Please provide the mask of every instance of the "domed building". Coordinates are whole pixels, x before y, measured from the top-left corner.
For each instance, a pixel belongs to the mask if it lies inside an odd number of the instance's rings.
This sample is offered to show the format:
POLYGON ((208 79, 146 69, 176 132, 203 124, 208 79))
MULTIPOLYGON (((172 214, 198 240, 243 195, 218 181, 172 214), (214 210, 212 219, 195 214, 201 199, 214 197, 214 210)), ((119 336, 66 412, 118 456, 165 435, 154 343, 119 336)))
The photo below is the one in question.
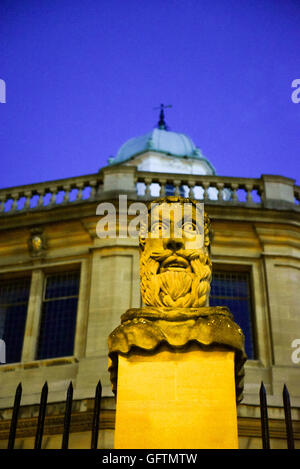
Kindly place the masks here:
POLYGON ((157 127, 143 135, 136 137, 130 139, 123 144, 117 153, 116 157, 109 159, 109 165, 123 164, 136 166, 139 171, 146 171, 189 174, 200 175, 216 175, 215 169, 208 159, 203 155, 201 151, 194 143, 190 137, 182 133, 170 131, 165 122, 163 107, 160 114, 160 119, 157 127))
MULTIPOLYGON (((71 381, 74 395, 69 443, 70 448, 88 448, 91 444, 91 430, 99 417, 94 413, 95 389, 99 379, 102 385, 102 396, 98 447, 109 449, 114 447, 114 437, 116 406, 108 371, 108 336, 120 322, 120 317, 128 310, 142 306, 139 273, 139 243, 137 237, 123 236, 98 237, 97 226, 100 219, 99 206, 113 208, 114 213, 123 216, 127 209, 165 195, 184 195, 203 203, 212 223, 213 240, 211 248, 212 278, 209 306, 228 306, 236 322, 244 332, 247 361, 245 365, 244 398, 237 408, 239 448, 262 448, 259 389, 263 380, 267 394, 271 448, 286 448, 285 413, 282 404, 282 388, 285 383, 291 395, 295 447, 300 449, 300 337, 299 294, 300 270, 299 238, 300 188, 293 179, 277 175, 258 175, 254 178, 217 175, 212 163, 205 157, 189 136, 167 129, 162 107, 157 127, 124 143, 109 164, 92 174, 0 189, 0 302, 2 338, 6 346, 6 358, 0 357, 0 448, 6 448, 10 434, 10 424, 16 388, 22 404, 18 414, 15 448, 33 448, 37 429, 37 411, 44 382, 48 383, 48 396, 42 448, 61 448, 64 428, 67 390, 71 381), (125 194, 125 209, 119 202, 125 194)), ((199 395, 193 394, 194 406, 201 405, 199 395)))

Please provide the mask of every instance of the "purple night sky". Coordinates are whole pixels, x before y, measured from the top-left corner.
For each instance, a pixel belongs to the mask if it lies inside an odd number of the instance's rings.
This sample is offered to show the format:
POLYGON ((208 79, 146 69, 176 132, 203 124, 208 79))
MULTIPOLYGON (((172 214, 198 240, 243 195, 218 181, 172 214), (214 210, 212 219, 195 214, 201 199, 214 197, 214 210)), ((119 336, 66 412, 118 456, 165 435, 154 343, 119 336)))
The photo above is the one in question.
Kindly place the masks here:
POLYGON ((300 181, 300 105, 292 102, 292 81, 300 78, 300 0, 68 0, 0 0, 0 78, 6 82, 6 103, 0 103, 1 188, 97 172, 127 139, 149 131, 157 124, 159 111, 152 109, 162 103, 174 105, 166 113, 166 121, 171 130, 187 133, 216 168, 217 174, 225 176, 258 177, 262 174, 280 174, 300 181))

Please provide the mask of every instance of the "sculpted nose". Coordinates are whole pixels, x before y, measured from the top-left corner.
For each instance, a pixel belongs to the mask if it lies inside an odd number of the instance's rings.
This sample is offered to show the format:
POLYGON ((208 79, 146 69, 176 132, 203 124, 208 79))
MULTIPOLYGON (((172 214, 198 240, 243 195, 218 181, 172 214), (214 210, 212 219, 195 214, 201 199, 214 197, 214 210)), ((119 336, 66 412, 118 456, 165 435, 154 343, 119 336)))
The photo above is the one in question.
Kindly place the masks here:
POLYGON ((180 239, 168 239, 165 244, 165 248, 174 252, 178 251, 184 248, 184 244, 182 240, 180 239))

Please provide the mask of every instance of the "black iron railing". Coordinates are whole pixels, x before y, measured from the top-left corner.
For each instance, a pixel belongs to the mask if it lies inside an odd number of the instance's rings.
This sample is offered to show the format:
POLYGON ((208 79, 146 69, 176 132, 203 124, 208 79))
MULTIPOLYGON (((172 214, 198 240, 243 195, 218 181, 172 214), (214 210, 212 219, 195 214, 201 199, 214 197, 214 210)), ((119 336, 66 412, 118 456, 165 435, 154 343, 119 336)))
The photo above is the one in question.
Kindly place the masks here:
MULTIPOLYGON (((46 411, 48 391, 47 381, 42 388, 39 410, 38 421, 36 431, 34 449, 41 449, 46 411)), ((92 426, 91 445, 91 449, 97 449, 98 441, 100 412, 102 389, 101 382, 99 381, 96 387, 94 402, 94 406, 92 426)), ((68 449, 70 429, 73 397, 73 385, 71 381, 67 391, 65 410, 61 449, 68 449)), ((8 441, 8 449, 14 449, 19 412, 22 393, 22 386, 20 382, 16 390, 13 410, 8 441)))
MULTIPOLYGON (((260 400, 261 430, 262 449, 270 449, 270 438, 268 412, 267 399, 267 393, 263 382, 262 381, 259 394, 260 400)), ((38 419, 35 438, 34 449, 41 449, 44 429, 48 391, 47 381, 42 388, 39 409, 38 419)), ((91 443, 91 449, 97 449, 98 442, 102 389, 100 380, 96 387, 95 394, 92 424, 91 443)), ((286 385, 283 386, 283 404, 285 419, 287 449, 294 449, 294 438, 291 411, 290 397, 286 385)), ((61 449, 68 449, 72 410, 73 394, 73 386, 71 381, 67 391, 64 420, 61 449)), ((16 435, 22 392, 22 386, 20 382, 16 389, 14 404, 8 440, 8 449, 13 449, 15 444, 16 435)))
MULTIPOLYGON (((260 388, 260 402, 261 424, 262 448, 265 449, 270 449, 270 445, 269 422, 268 418, 267 397, 266 391, 263 381, 260 388)), ((294 449, 294 439, 292 422, 291 413, 291 407, 289 393, 287 388, 284 383, 283 392, 283 401, 285 417, 286 434, 287 444, 288 449, 294 449)))

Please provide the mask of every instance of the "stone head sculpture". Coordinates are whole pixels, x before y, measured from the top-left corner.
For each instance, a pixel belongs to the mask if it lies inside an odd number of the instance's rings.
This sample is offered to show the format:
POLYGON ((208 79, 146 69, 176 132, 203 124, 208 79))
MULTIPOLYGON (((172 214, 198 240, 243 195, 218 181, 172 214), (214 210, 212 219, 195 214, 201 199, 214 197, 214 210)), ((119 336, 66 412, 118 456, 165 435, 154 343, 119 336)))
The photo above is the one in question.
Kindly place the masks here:
POLYGON ((212 268, 210 257, 210 246, 211 238, 210 221, 204 210, 203 204, 181 197, 173 196, 163 198, 150 202, 142 217, 140 233, 140 282, 142 299, 145 307, 128 309, 121 317, 121 323, 110 335, 108 340, 109 352, 109 369, 113 391, 116 392, 117 384, 118 356, 122 354, 126 356, 139 350, 144 354, 155 354, 160 346, 167 347, 174 351, 189 349, 190 345, 198 344, 200 348, 219 345, 235 351, 236 396, 238 403, 242 398, 245 355, 244 348, 244 337, 240 327, 234 323, 232 315, 226 306, 208 306, 212 268))
POLYGON ((207 305, 210 287, 212 268, 210 257, 210 221, 203 209, 203 205, 192 200, 180 197, 173 196, 159 199, 150 203, 148 207, 148 226, 141 231, 140 240, 140 271, 142 300, 146 306, 182 308, 195 308, 207 305))

